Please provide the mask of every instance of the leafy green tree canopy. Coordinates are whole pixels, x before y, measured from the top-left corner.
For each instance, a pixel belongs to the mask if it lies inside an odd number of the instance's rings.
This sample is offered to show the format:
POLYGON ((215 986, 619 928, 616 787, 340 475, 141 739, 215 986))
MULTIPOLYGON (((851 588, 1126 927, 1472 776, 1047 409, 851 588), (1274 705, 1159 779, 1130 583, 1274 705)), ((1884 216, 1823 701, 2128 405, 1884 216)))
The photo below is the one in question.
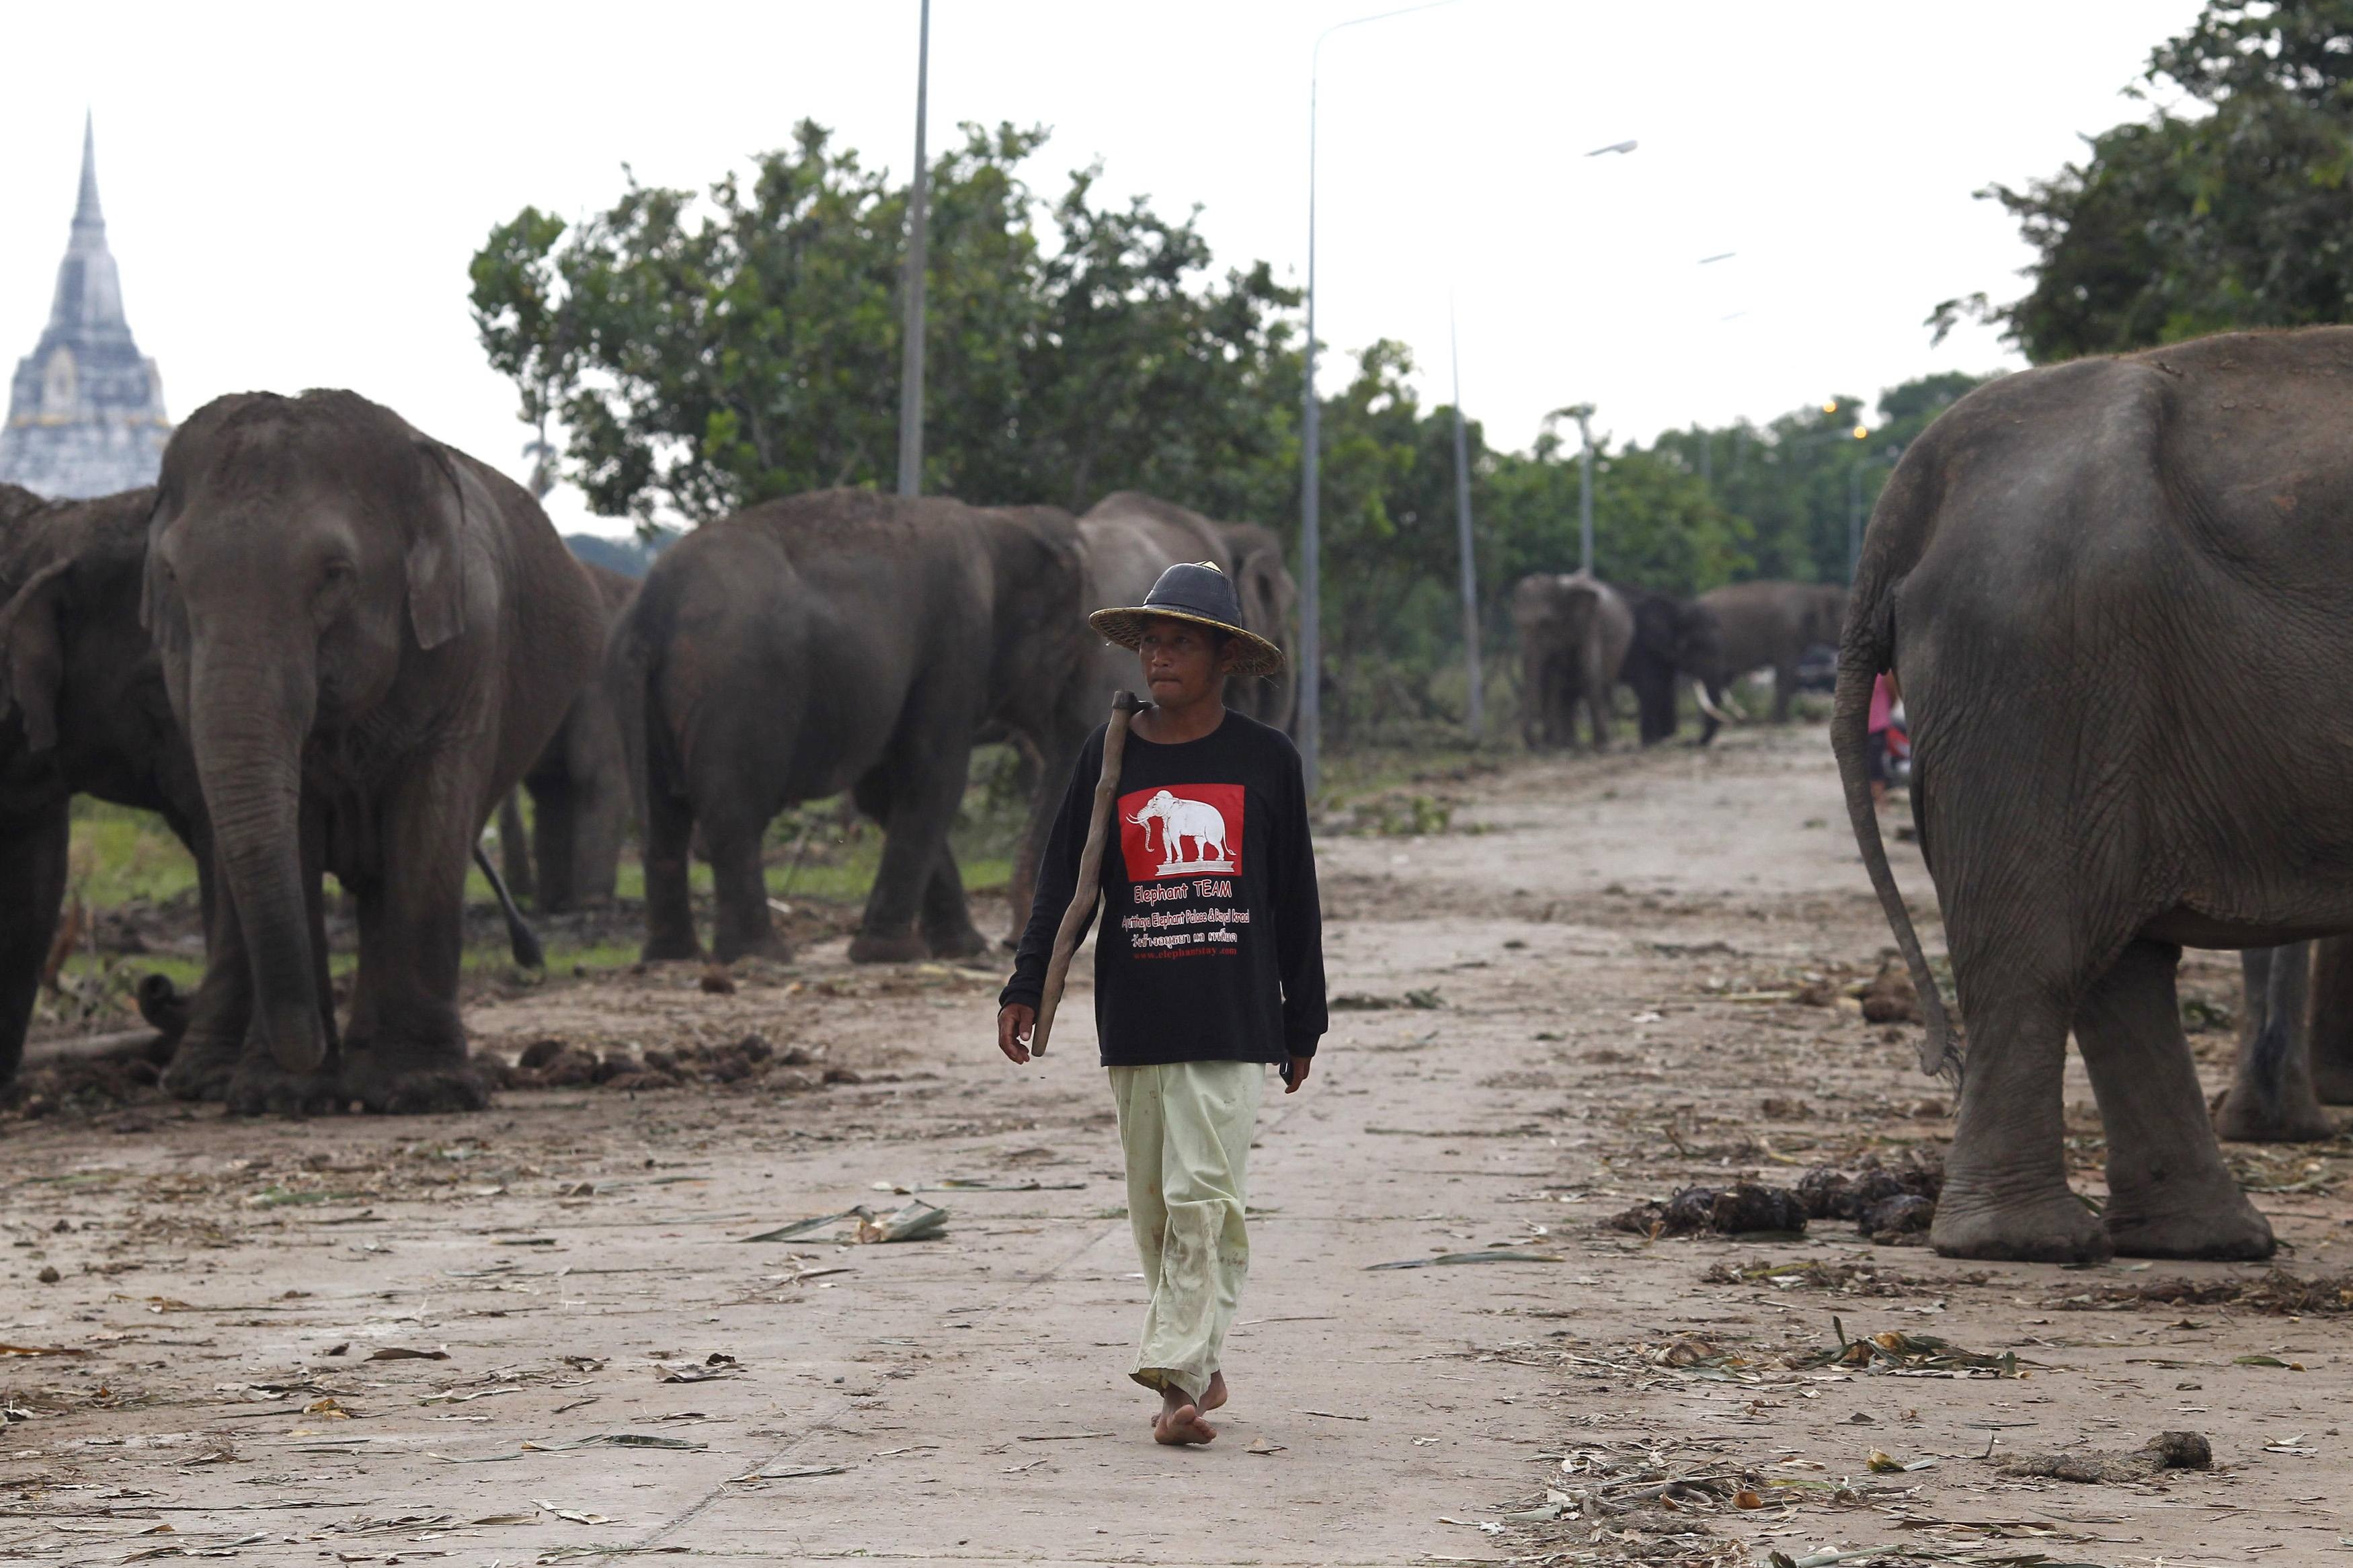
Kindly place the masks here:
MULTIPOLYGON (((476 326, 493 366, 517 384, 525 422, 561 425, 567 468, 599 514, 704 521, 765 498, 833 485, 885 484, 894 476, 906 192, 804 121, 791 145, 712 185, 706 196, 628 181, 615 205, 572 226, 533 207, 495 228, 471 265, 476 326)), ((1263 263, 1217 279, 1193 218, 1166 220, 1140 198, 1120 208, 1094 205, 1095 169, 1076 172, 1060 202, 1041 204, 1018 173, 1047 140, 1043 130, 973 128, 930 171, 925 487, 984 503, 1051 502, 1081 509, 1110 489, 1139 487, 1224 516, 1273 515, 1296 460, 1299 358, 1287 312, 1297 302, 1263 263)))
POLYGON ((2232 328, 2353 321, 2353 212, 2347 184, 2353 172, 2353 0, 2210 0, 2193 26, 2155 49, 2134 96, 2169 100, 2147 116, 2088 139, 2088 156, 2019 190, 1997 184, 1979 193, 2011 212, 2036 254, 2025 296, 1996 307, 1983 294, 1942 302, 1928 318, 1939 339, 1964 317, 1993 321, 2034 363, 2126 351, 2232 328))

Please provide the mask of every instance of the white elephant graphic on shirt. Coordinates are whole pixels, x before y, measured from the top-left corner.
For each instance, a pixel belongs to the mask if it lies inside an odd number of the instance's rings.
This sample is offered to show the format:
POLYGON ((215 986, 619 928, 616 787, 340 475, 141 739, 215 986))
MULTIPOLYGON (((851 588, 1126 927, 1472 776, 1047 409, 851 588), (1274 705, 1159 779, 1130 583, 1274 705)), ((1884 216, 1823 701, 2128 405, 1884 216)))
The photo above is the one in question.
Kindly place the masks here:
POLYGON ((1209 803, 1178 797, 1166 788, 1156 791, 1134 816, 1124 820, 1145 828, 1146 850, 1150 848, 1154 823, 1158 823, 1162 837, 1162 872, 1234 868, 1227 837, 1228 829, 1224 815, 1209 803), (1190 858, 1181 858, 1185 840, 1192 840, 1193 853, 1190 858))

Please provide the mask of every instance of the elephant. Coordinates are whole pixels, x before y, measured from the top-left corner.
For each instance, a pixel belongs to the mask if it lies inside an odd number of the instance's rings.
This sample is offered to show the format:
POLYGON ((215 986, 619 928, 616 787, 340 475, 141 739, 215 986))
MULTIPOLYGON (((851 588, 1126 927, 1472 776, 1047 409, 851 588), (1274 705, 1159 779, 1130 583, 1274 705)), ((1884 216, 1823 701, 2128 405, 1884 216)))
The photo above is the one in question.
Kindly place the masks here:
POLYGON ((1285 655, 1282 668, 1271 676, 1240 678, 1228 683, 1227 706, 1287 733, 1296 714, 1297 676, 1291 658, 1296 640, 1292 629, 1298 596, 1296 584, 1286 567, 1284 545, 1272 531, 1254 522, 1218 522, 1213 525, 1225 542, 1246 628, 1275 645, 1285 655))
POLYGON ((2321 1108, 2326 1103, 2353 1103, 2353 1063, 2347 1060, 2345 1015, 2348 958, 2353 958, 2353 940, 2337 935, 2320 941, 2242 950, 2243 1008, 2233 1080, 2215 1111, 2216 1131, 2225 1139, 2250 1142, 2316 1142, 2335 1137, 2335 1125, 2321 1108))
POLYGON ((1612 691, 1634 638, 1634 618, 1624 598, 1611 586, 1581 572, 1574 574, 1534 574, 1514 586, 1510 604, 1524 658, 1521 701, 1523 738, 1531 750, 1574 744, 1577 710, 1581 702, 1588 711, 1594 750, 1605 750, 1609 741, 1612 691))
POLYGON ((1716 621, 1693 601, 1657 592, 1616 585, 1633 619, 1633 634, 1618 674, 1618 681, 1633 691, 1637 700, 1640 740, 1647 746, 1672 738, 1678 727, 1676 699, 1678 677, 1684 670, 1714 666, 1716 621))
POLYGON ((1150 854, 1155 825, 1158 826, 1163 874, 1174 870, 1231 870, 1232 863, 1225 816, 1213 804, 1177 797, 1164 788, 1155 793, 1136 813, 1122 819, 1145 829, 1145 849, 1150 854), (1192 847, 1189 856, 1185 849, 1187 839, 1192 847))
POLYGON ((1068 719, 1069 690, 1090 637, 1082 616, 1079 531, 1068 513, 1048 507, 980 509, 945 498, 904 499, 838 489, 762 502, 690 532, 656 563, 611 639, 607 667, 638 715, 623 722, 645 784, 648 961, 700 957, 688 889, 689 847, 698 826, 712 868, 718 912, 712 953, 720 961, 790 952, 771 921, 760 849, 768 821, 787 804, 846 791, 886 831, 881 862, 849 956, 859 963, 981 953, 988 945, 973 926, 947 837, 965 787, 971 746, 993 724, 1031 742, 1057 794, 1085 734, 1068 719))
POLYGON ((604 622, 596 589, 530 494, 484 463, 419 433, 393 411, 346 390, 216 398, 182 424, 166 447, 148 535, 141 611, 160 655, 169 702, 195 758, 225 898, 216 900, 215 926, 245 953, 250 977, 249 1019, 191 1025, 164 1081, 175 1094, 224 1098, 232 1112, 302 1111, 355 1101, 371 1111, 417 1112, 483 1107, 488 1089, 468 1058, 457 1004, 466 870, 488 816, 544 746, 574 697, 595 674, 604 622), (320 931, 322 871, 356 899, 359 959, 347 1024, 337 1040, 320 931))
MULTIPOLYGON (((16 487, 0 485, 0 1085, 14 1079, 66 885, 69 797, 78 793, 157 813, 195 858, 207 929, 217 897, 208 821, 193 755, 171 713, 159 660, 139 617, 152 489, 84 501, 47 502, 16 487)), ((243 1005, 242 960, 213 938, 206 973, 185 1012, 198 1028, 220 1028, 243 1005)))
MULTIPOLYGON (((623 842, 634 817, 628 759, 613 695, 599 679, 575 697, 553 739, 524 774, 522 786, 533 798, 533 818, 527 838, 515 791, 504 797, 500 807, 500 841, 507 884, 543 913, 563 912, 612 902, 623 842)), ((592 563, 582 563, 603 604, 607 628, 617 625, 638 588, 637 580, 592 563)))
POLYGON ((1764 580, 1730 584, 1699 595, 1694 604, 1708 624, 1696 640, 1702 645, 1686 668, 1696 679, 1703 714, 1702 744, 1713 740, 1723 721, 1726 691, 1738 678, 1758 668, 1772 667, 1775 681, 1773 722, 1787 723, 1798 685, 1799 658, 1810 647, 1837 645, 1846 613, 1847 590, 1831 585, 1764 580))
POLYGON ((1974 391, 1946 412, 1900 458, 1873 517, 1841 649, 1832 737, 1854 836, 1924 1006, 1923 1067, 1961 1068, 1959 1044, 1891 874, 1868 786, 1865 748, 1869 693, 1879 672, 1897 671, 1913 726, 1913 802, 1970 1033, 1956 1131, 1931 1242, 1947 1255, 2075 1261, 2114 1254, 2259 1259, 2275 1241, 2221 1159, 2179 1016, 2174 981, 2180 947, 2265 948, 2353 931, 2352 730, 2312 705, 2353 678, 2353 469, 2342 437, 2353 416, 2353 328, 2224 335, 2018 373, 1974 391), (2089 1072, 2108 1138, 2108 1205, 2096 1217, 2068 1190, 2063 1150, 2062 1066, 2071 1026, 2089 1072))

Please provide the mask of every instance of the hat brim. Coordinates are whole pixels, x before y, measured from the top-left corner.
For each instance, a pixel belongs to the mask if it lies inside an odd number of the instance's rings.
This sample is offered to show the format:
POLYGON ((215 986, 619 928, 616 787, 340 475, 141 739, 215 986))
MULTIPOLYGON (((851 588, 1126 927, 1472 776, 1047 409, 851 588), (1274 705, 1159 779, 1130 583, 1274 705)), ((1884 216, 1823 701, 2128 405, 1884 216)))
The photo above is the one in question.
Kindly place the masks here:
POLYGON ((1219 619, 1163 607, 1110 607, 1092 613, 1088 624, 1110 641, 1130 649, 1139 647, 1145 624, 1153 619, 1176 620, 1215 628, 1233 637, 1236 655, 1232 674, 1246 676, 1267 676, 1279 672, 1285 662, 1281 647, 1257 634, 1219 619))

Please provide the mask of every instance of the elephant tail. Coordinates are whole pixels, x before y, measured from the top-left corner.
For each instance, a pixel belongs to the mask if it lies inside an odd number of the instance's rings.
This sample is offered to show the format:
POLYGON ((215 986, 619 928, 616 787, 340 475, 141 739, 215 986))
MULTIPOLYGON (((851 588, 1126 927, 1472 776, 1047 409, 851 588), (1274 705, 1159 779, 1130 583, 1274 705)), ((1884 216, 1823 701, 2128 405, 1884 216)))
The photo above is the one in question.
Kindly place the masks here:
POLYGON ((1842 634, 1831 733, 1852 827, 1867 871, 1915 989, 1926 1028, 1919 1053, 1921 1070, 1932 1076, 1949 1073, 1957 1085, 1963 1074, 1963 1041, 1944 1003, 1889 862, 1869 781, 1868 725, 1873 693, 1878 676, 1893 668, 1894 640, 1893 587, 1889 562, 1901 526, 1881 527, 1902 506, 1890 504, 1913 489, 1891 481, 1862 554, 1842 634))

